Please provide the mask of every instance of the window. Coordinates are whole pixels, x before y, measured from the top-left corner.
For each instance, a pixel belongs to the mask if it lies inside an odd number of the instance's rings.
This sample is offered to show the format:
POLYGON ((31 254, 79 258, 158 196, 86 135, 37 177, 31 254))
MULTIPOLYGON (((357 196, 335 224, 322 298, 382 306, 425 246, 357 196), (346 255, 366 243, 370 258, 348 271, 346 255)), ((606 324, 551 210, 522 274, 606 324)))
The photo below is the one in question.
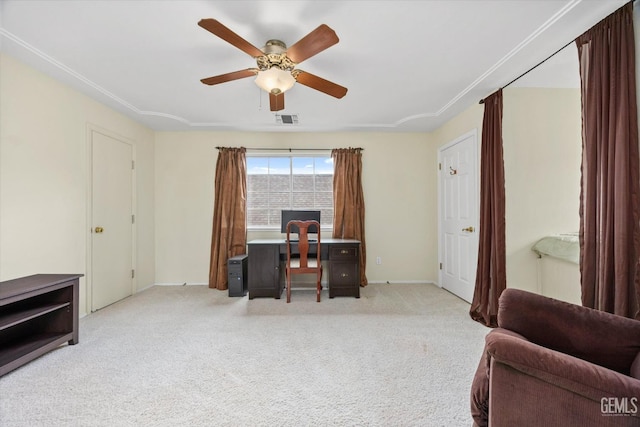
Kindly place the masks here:
POLYGON ((321 226, 326 227, 331 227, 333 218, 333 162, 331 157, 325 154, 314 156, 253 156, 248 154, 246 158, 247 162, 247 208, 248 228, 280 229, 280 212, 284 209, 321 210, 321 226))

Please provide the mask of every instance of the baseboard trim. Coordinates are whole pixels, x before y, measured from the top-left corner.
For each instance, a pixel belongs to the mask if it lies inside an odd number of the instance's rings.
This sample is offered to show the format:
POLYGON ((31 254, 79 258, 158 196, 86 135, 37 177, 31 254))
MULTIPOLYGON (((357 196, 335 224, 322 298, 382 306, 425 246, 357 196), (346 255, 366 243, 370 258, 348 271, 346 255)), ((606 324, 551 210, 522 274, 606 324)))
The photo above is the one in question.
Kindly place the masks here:
MULTIPOLYGON (((371 284, 387 284, 391 285, 400 284, 423 284, 434 285, 440 287, 436 282, 429 280, 393 280, 383 281, 373 280, 369 280, 368 283, 371 284)), ((194 282, 157 282, 159 283, 154 283, 143 288, 136 291, 136 293, 141 292, 154 286, 208 286, 208 283, 194 282)), ((322 284, 326 289, 327 283, 323 281, 322 284)))
POLYGON ((392 285, 397 284, 426 284, 439 286, 438 284, 433 281, 427 280, 401 280, 395 281, 397 280, 379 281, 369 280, 368 283, 371 284, 388 284, 392 285))
POLYGON ((153 286, 208 286, 208 283, 200 282, 156 282, 158 283, 154 283, 147 287, 141 290, 147 289, 153 286))

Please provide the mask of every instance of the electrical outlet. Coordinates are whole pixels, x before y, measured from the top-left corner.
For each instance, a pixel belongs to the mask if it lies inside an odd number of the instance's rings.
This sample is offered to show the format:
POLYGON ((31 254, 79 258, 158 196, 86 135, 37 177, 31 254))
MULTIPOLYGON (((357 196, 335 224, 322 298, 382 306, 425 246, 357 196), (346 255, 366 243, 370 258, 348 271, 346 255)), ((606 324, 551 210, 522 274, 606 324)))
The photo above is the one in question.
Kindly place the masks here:
POLYGON ((381 265, 382 264, 381 257, 379 256, 377 257, 376 258, 376 263, 377 265, 381 265))

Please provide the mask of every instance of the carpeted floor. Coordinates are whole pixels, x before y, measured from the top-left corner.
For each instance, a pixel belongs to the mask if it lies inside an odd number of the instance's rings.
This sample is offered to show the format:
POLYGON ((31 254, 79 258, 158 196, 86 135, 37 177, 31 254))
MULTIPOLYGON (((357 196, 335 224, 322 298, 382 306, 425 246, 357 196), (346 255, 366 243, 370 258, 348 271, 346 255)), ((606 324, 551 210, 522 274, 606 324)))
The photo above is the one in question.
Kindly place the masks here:
POLYGON ((488 329, 469 319, 468 304, 434 285, 373 284, 361 289, 361 298, 329 298, 325 290, 321 304, 316 303, 313 290, 292 291, 292 303, 271 299, 228 298, 227 293, 200 286, 153 287, 80 320, 80 344, 62 347, 0 378, 0 425, 4 427, 39 426, 457 426, 470 426, 469 390, 488 329))

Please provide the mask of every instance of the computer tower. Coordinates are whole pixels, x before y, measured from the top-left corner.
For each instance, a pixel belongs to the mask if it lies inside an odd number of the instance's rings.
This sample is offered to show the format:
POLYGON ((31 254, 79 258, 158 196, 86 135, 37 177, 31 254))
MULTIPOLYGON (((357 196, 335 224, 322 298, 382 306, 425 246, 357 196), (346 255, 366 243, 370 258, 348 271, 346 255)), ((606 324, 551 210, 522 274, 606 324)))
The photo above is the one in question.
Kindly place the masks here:
POLYGON ((246 295, 247 291, 247 285, 248 257, 245 253, 244 255, 239 255, 228 259, 228 297, 242 297, 246 295))

